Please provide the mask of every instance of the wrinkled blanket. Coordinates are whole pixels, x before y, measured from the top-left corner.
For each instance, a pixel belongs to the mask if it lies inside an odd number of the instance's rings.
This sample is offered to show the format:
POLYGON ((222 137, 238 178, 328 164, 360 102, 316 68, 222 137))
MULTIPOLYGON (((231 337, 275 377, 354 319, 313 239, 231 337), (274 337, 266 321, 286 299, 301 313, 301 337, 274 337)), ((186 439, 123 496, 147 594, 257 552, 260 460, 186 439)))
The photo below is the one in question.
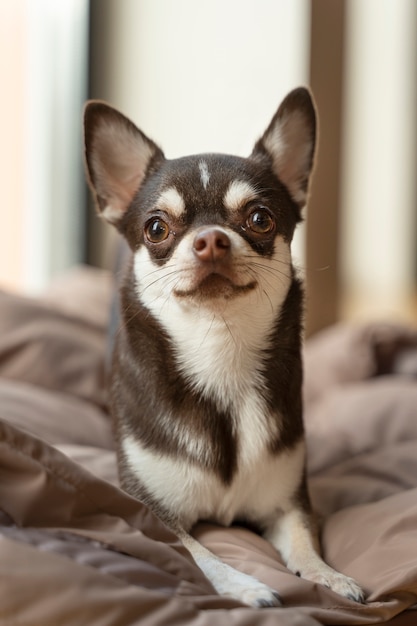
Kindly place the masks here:
POLYGON ((320 518, 324 557, 331 565, 358 580, 367 592, 367 603, 362 606, 291 574, 283 565, 275 549, 251 531, 238 527, 228 529, 200 523, 193 532, 205 545, 229 563, 279 590, 284 608, 256 610, 217 595, 178 540, 145 506, 119 490, 110 419, 108 415, 105 363, 108 317, 113 289, 111 276, 99 270, 78 268, 52 286, 44 296, 34 299, 0 292, 0 624, 30 626, 105 626, 181 624, 203 625, 315 626, 319 624, 386 624, 416 626, 417 617, 417 329, 385 324, 334 327, 308 340, 305 350, 305 411, 311 496, 320 518))

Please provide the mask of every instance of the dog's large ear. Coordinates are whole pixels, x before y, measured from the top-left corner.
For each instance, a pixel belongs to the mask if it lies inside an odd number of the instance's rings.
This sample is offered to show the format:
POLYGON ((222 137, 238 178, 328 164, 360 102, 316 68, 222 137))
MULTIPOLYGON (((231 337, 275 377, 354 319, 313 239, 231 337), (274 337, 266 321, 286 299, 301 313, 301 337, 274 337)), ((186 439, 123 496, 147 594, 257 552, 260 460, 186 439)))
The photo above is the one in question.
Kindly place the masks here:
POLYGON ((113 224, 117 225, 133 199, 151 166, 164 159, 164 155, 157 145, 143 134, 132 122, 119 112, 107 104, 97 101, 90 101, 85 105, 84 116, 85 159, 89 182, 95 196, 99 211, 103 217, 113 224))
POLYGON ((286 187, 292 198, 301 208, 307 202, 308 183, 313 164, 316 138, 316 117, 315 108, 309 91, 305 88, 298 88, 289 93, 280 105, 269 126, 262 137, 256 144, 252 154, 253 158, 267 154, 271 160, 273 172, 286 187))

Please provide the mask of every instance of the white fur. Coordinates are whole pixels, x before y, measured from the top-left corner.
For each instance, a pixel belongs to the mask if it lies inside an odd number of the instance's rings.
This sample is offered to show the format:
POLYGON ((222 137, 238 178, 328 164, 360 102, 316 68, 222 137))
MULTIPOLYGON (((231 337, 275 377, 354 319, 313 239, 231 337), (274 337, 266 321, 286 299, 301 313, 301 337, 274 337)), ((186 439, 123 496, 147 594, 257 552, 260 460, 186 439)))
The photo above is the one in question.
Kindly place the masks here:
POLYGON ((239 209, 247 203, 256 198, 257 194, 255 188, 246 181, 236 179, 231 182, 227 190, 223 200, 224 206, 231 211, 235 211, 239 209))
POLYGON ((306 525, 303 513, 299 510, 294 508, 275 520, 270 526, 265 536, 280 552, 283 559, 290 571, 296 572, 304 578, 326 586, 342 595, 360 599, 363 595, 361 589, 354 580, 336 571, 322 560, 319 555, 318 545, 314 541, 311 533, 306 525))
POLYGON ((212 583, 216 590, 221 595, 239 599, 243 602, 252 606, 262 606, 265 604, 269 606, 278 606, 280 603, 276 593, 269 587, 260 582, 251 576, 238 571, 227 564, 222 562, 191 536, 186 533, 180 533, 180 537, 186 547, 192 554, 194 559, 199 566, 212 583))
POLYGON ((203 160, 202 159, 199 163, 200 179, 203 186, 206 191, 208 186, 210 179, 210 171, 209 173, 207 162, 203 160))
POLYGON ((238 416, 242 427, 242 453, 250 459, 252 447, 258 448, 259 440, 263 438, 266 410, 261 390, 262 382, 259 372, 262 366, 262 350, 267 347, 271 328, 278 315, 291 282, 290 251, 288 244, 281 238, 277 237, 273 256, 257 258, 263 269, 253 267, 253 250, 241 237, 229 229, 225 229, 231 242, 233 272, 236 284, 245 285, 256 279, 258 288, 228 300, 221 299, 201 304, 187 298, 176 298, 175 289, 187 290, 193 288, 198 280, 198 265, 192 252, 192 243, 195 233, 185 236, 176 249, 170 261, 160 268, 155 267, 146 249, 142 247, 134 256, 136 283, 139 298, 168 332, 175 347, 178 367, 196 389, 217 401, 221 409, 233 409, 232 414, 238 416), (246 262, 245 256, 251 256, 246 262))
POLYGON ((167 509, 178 515, 187 530, 199 519, 207 519, 228 526, 236 517, 247 516, 251 519, 267 519, 279 509, 288 511, 292 506, 291 499, 299 484, 304 462, 304 442, 300 442, 291 450, 278 455, 272 455, 263 448, 258 450, 256 470, 249 464, 240 459, 238 470, 231 485, 224 485, 216 475, 180 458, 165 456, 146 448, 132 436, 126 436, 122 442, 122 448, 131 469, 146 486, 149 493, 162 502, 167 509))
POLYGON ((175 187, 170 187, 162 191, 156 203, 156 207, 159 209, 167 212, 178 218, 181 217, 185 210, 185 203, 184 199, 175 187))

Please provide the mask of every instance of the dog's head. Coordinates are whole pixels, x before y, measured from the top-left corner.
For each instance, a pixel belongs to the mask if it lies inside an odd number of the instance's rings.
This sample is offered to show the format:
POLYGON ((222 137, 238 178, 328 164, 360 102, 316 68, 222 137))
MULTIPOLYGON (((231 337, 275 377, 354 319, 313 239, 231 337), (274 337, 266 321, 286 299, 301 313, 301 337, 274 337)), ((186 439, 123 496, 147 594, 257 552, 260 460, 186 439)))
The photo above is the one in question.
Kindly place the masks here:
POLYGON ((275 300, 276 289, 284 295, 290 283, 292 271, 290 245, 295 228, 307 199, 308 185, 313 162, 316 130, 315 112, 310 93, 302 87, 293 91, 285 98, 262 137, 256 144, 249 158, 207 153, 168 161, 160 148, 119 112, 101 102, 88 102, 85 111, 85 131, 86 161, 89 178, 100 214, 117 227, 127 240, 135 256, 134 267, 138 289, 143 301, 155 302, 159 298, 166 302, 171 297, 182 303, 215 306, 220 302, 241 302, 243 296, 253 292, 264 293, 269 300, 275 300))

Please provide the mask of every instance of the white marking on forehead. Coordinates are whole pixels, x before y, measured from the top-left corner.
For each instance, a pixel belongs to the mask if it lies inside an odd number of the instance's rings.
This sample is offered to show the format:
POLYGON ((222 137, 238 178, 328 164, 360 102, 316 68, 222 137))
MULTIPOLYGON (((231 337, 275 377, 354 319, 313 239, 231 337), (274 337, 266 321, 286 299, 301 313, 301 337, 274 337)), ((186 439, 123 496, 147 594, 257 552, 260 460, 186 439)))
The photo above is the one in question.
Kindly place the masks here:
POLYGON ((232 181, 227 190, 223 201, 226 208, 230 210, 237 210, 250 201, 255 199, 257 195, 255 188, 246 181, 238 180, 232 181))
POLYGON ((203 186, 206 191, 210 178, 210 175, 206 161, 203 160, 199 162, 200 178, 203 186))
POLYGON ((157 202, 157 208, 164 210, 172 214, 177 217, 179 217, 184 213, 185 209, 185 203, 184 199, 175 187, 170 187, 161 192, 157 202))

